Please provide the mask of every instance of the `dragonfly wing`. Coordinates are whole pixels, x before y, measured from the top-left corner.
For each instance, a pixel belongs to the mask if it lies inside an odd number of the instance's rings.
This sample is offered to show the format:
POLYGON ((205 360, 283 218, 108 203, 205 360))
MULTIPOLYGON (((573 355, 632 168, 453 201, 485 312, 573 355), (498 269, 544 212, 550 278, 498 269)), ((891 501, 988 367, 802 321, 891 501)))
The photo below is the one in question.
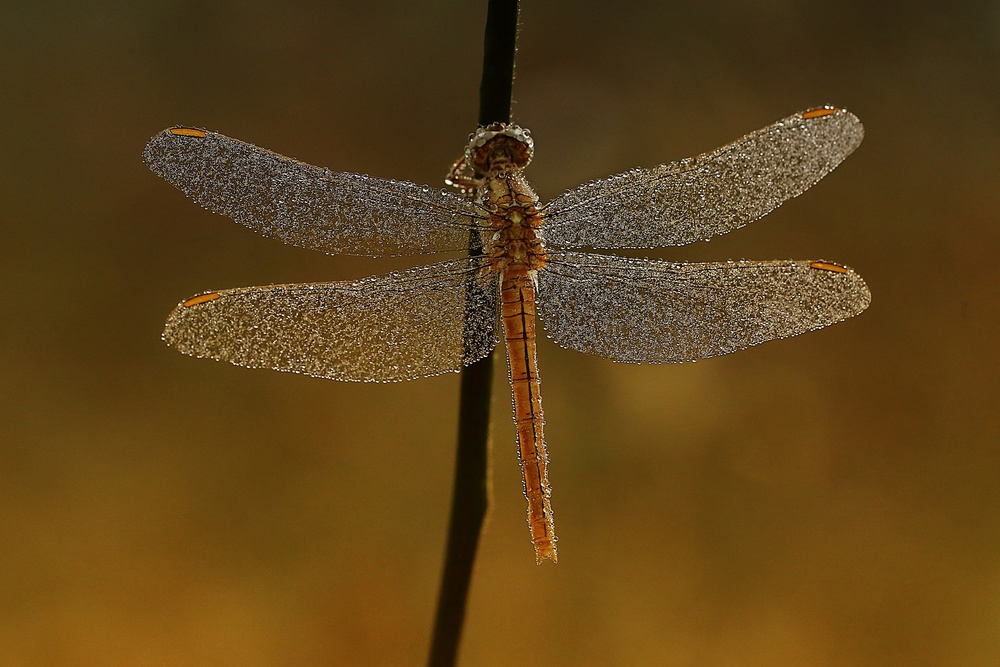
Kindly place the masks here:
POLYGON ((863 140, 863 128, 858 118, 845 110, 825 108, 798 113, 752 133, 728 145, 698 157, 647 169, 637 169, 580 186, 553 199, 546 208, 545 240, 553 248, 591 247, 600 249, 647 248, 682 245, 735 230, 767 214, 783 202, 804 192, 843 161, 863 140))
POLYGON ((647 363, 681 362, 725 354, 774 339, 789 337, 836 323, 862 312, 870 303, 869 289, 853 270, 826 262, 791 261, 696 263, 679 263, 570 252, 551 252, 546 267, 538 272, 538 305, 540 319, 547 332, 559 345, 622 362, 647 363))
POLYGON ((240 224, 263 235, 294 245, 334 254, 375 255, 462 250, 469 248, 469 229, 476 227, 476 213, 469 201, 459 195, 403 181, 387 180, 315 167, 218 133, 175 127, 152 137, 142 154, 147 167, 207 209, 230 217, 240 224))
POLYGON ((189 355, 227 361, 240 366, 272 369, 340 380, 363 381, 398 381, 455 371, 486 356, 497 345, 498 291, 495 274, 482 272, 481 261, 464 258, 354 281, 239 288, 205 294, 182 302, 169 316, 162 336, 167 344, 189 355))

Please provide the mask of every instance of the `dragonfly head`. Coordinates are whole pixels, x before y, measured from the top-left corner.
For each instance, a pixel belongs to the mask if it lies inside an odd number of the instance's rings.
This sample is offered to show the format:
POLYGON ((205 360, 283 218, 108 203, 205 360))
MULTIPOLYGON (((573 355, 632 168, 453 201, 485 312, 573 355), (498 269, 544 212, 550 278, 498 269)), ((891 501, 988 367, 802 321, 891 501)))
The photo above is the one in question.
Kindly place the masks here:
POLYGON ((495 123, 488 126, 479 128, 470 137, 470 141, 466 151, 466 160, 478 174, 496 175, 520 170, 527 166, 533 155, 533 141, 528 130, 512 124, 495 123))

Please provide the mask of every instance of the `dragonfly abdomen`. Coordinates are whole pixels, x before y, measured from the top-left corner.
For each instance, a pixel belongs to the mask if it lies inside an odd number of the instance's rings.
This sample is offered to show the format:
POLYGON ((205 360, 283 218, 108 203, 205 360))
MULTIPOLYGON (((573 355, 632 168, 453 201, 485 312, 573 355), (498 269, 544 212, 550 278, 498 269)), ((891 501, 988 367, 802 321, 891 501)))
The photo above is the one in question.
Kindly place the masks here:
POLYGON ((535 301, 534 283, 529 272, 521 267, 504 274, 501 286, 501 312, 504 328, 519 458, 525 496, 528 502, 527 516, 537 561, 557 560, 554 525, 550 499, 551 491, 547 476, 548 457, 543 434, 544 419, 541 405, 540 384, 536 356, 535 301))

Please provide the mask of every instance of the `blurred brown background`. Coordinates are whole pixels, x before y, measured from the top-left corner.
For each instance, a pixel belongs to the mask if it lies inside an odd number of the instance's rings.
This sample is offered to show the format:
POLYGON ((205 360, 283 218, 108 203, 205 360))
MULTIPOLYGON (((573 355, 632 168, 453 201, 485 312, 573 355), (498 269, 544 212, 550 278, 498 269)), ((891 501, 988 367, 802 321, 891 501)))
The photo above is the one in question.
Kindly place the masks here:
MULTIPOLYGON (((474 583, 462 656, 464 665, 992 665, 1000 663, 1000 463, 997 260, 1000 249, 1000 6, 986 2, 733 2, 524 2, 515 87, 515 119, 533 130, 538 150, 529 174, 544 200, 587 179, 706 151, 795 111, 829 102, 849 108, 864 121, 868 137, 855 155, 813 190, 746 230, 658 256, 675 259, 821 258, 853 265, 870 284, 874 303, 861 317, 823 331, 688 366, 625 367, 542 343, 540 355, 560 544, 560 565, 536 567, 528 539, 502 365, 495 383, 493 504, 474 583)), ((281 245, 203 211, 145 169, 138 156, 149 136, 174 123, 205 126, 322 166, 439 185, 475 122, 486 2, 67 2, 6 2, 0 10, 0 393, 0 663, 7 665, 413 665, 425 660, 448 513, 456 421, 457 375, 387 386, 336 383, 186 358, 159 343, 161 323, 178 300, 208 288, 354 278, 431 260, 334 258, 281 245)))

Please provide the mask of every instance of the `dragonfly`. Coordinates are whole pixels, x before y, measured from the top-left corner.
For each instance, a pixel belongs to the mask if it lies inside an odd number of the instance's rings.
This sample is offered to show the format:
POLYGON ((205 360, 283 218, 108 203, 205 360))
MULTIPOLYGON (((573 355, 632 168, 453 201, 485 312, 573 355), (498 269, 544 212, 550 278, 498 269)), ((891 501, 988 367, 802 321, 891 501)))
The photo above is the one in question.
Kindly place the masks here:
POLYGON ((271 285, 208 291, 181 301, 169 316, 162 337, 167 344, 188 355, 344 381, 392 382, 456 372, 488 355, 502 340, 506 349, 518 453, 531 538, 537 562, 558 560, 536 350, 536 313, 550 338, 563 347, 626 363, 676 363, 712 357, 824 327, 861 313, 870 303, 870 291, 860 276, 848 267, 826 260, 675 262, 590 252, 681 246, 741 228, 805 191, 836 167, 862 142, 863 128, 857 117, 844 109, 826 106, 798 112, 706 154, 650 168, 638 168, 578 186, 542 204, 523 174, 535 151, 529 130, 504 122, 478 128, 447 180, 464 192, 320 168, 202 128, 172 127, 153 137, 142 152, 145 165, 203 207, 265 236, 326 253, 369 256, 466 251, 463 257, 350 281, 271 285))

